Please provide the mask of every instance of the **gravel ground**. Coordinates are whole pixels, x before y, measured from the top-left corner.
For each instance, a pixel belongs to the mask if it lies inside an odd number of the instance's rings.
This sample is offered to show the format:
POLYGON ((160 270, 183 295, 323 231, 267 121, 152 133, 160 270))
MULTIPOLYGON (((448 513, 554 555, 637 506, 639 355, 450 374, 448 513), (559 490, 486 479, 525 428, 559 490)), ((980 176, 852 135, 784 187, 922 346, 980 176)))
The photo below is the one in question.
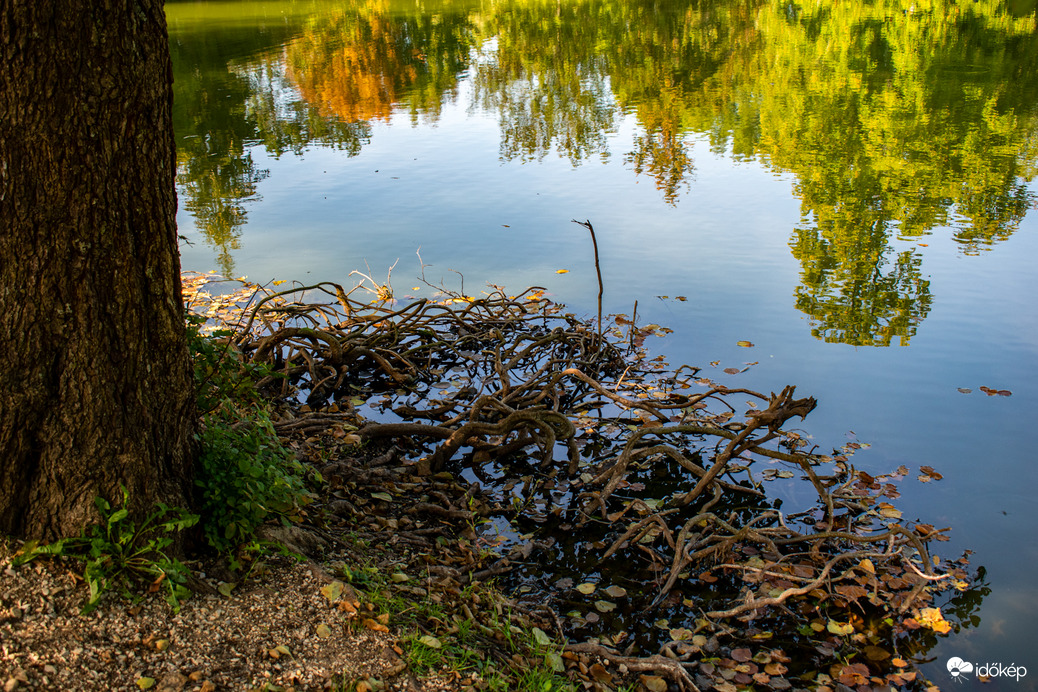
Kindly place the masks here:
POLYGON ((384 690, 449 690, 448 680, 415 680, 406 673, 404 663, 394 650, 394 633, 350 627, 349 614, 332 606, 319 590, 332 579, 317 565, 275 561, 267 573, 232 592, 229 598, 219 595, 193 595, 176 614, 157 594, 136 604, 115 594, 106 595, 97 610, 86 616, 78 614, 88 595, 85 585, 75 576, 77 563, 41 559, 15 568, 10 564, 10 548, 0 539, 0 681, 6 692, 13 690, 138 690, 145 688, 165 692, 184 690, 305 690, 344 689, 342 682, 370 678, 385 681, 384 690))

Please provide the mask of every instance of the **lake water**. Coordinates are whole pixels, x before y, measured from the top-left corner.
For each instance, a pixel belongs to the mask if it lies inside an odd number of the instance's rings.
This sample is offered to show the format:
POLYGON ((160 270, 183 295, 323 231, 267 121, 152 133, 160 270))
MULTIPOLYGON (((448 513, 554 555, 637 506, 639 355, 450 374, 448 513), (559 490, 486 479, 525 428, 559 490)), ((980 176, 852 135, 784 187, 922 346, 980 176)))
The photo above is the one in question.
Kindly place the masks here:
POLYGON ((947 658, 1027 666, 1030 675, 1011 689, 1033 689, 1038 678, 1038 446, 1033 438, 1038 412, 1038 209, 1038 38, 1034 1, 848 3, 612 1, 342 2, 171 2, 167 4, 175 77, 180 210, 183 267, 251 278, 356 282, 355 269, 383 283, 391 266, 396 296, 429 295, 417 276, 472 295, 491 282, 516 291, 535 284, 580 313, 593 315, 598 291, 590 237, 570 219, 591 220, 598 236, 607 312, 632 314, 675 330, 651 346, 673 363, 703 365, 717 381, 767 392, 796 383, 798 396, 817 396, 820 405, 803 425, 823 450, 854 439, 872 444, 854 462, 873 474, 909 466, 898 505, 908 517, 952 528, 947 555, 973 549, 972 568, 984 566, 990 591, 978 609, 979 621, 937 644, 928 674, 943 685, 947 658), (926 464, 944 475, 941 481, 920 483, 915 472, 926 464), (739 376, 721 370, 755 363, 739 376))

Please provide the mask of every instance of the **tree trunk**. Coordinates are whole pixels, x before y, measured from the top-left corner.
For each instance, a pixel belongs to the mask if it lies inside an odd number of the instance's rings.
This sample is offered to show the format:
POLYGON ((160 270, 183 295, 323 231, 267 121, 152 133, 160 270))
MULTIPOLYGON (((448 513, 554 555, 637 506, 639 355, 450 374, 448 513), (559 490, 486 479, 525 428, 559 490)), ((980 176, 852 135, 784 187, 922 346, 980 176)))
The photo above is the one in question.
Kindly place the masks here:
POLYGON ((96 518, 94 496, 118 499, 120 484, 128 488, 133 513, 149 512, 157 501, 187 507, 191 493, 192 434, 194 419, 192 383, 185 340, 175 217, 172 75, 162 0, 0 0, 0 352, 0 533, 47 540, 75 534, 96 518))

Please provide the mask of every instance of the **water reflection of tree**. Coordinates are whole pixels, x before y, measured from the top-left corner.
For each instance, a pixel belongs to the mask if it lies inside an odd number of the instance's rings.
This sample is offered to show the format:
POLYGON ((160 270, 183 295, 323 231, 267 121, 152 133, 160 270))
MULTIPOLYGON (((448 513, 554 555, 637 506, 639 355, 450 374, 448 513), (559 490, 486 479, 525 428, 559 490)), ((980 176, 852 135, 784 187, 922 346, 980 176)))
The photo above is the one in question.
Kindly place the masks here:
POLYGON ((339 8, 332 14, 319 15, 310 21, 305 31, 285 47, 286 73, 307 102, 315 106, 326 116, 334 116, 346 122, 389 120, 394 108, 407 107, 414 117, 437 115, 444 101, 456 93, 459 74, 465 69, 472 45, 471 26, 466 12, 429 14, 414 6, 405 11, 391 9, 387 0, 373 0, 339 8))
POLYGON ((539 160, 553 151, 577 165, 595 156, 605 158, 608 154, 607 135, 615 129, 618 113, 610 88, 605 61, 595 50, 595 36, 600 28, 589 14, 591 5, 584 3, 560 3, 538 1, 498 5, 480 17, 479 34, 484 42, 471 71, 476 103, 482 111, 497 112, 501 131, 500 153, 503 160, 539 160))
POLYGON ((926 14, 892 1, 868 7, 793 6, 786 13, 762 12, 758 25, 765 38, 759 60, 768 70, 767 84, 783 88, 762 88, 758 113, 763 126, 757 154, 772 165, 795 173, 804 217, 815 219, 816 227, 798 229, 790 243, 803 265, 802 284, 796 291, 796 306, 813 317, 816 337, 853 344, 889 345, 894 336, 905 345, 930 308, 929 286, 920 274, 918 256, 904 252, 890 263, 890 238, 918 239, 947 224, 967 254, 1011 235, 1031 204, 1022 176, 1030 176, 1022 157, 1036 124, 1034 106, 1038 79, 1014 80, 1014 71, 1037 48, 1033 39, 1023 40, 1021 23, 1000 13, 994 3, 978 3, 963 11, 952 5, 926 14))
POLYGON ((468 70, 478 107, 498 113, 502 158, 536 161, 553 151, 576 164, 609 154, 607 143, 622 117, 633 117, 640 127, 624 160, 636 174, 651 176, 667 202, 676 203, 695 173, 690 141, 705 137, 714 150, 794 173, 804 221, 790 242, 803 267, 803 284, 796 292, 797 305, 811 315, 819 338, 861 344, 906 343, 929 310, 930 295, 915 255, 893 255, 892 239, 917 240, 946 225, 965 253, 974 253, 1010 236, 1034 201, 1024 183, 1035 176, 1038 87, 1038 39, 1034 15, 1012 17, 994 0, 979 0, 967 6, 941 0, 928 11, 916 11, 911 0, 884 0, 868 5, 803 5, 775 0, 660 2, 645 0, 515 0, 482 5, 477 9, 425 13, 420 6, 390 7, 385 0, 365 0, 310 18, 279 50, 257 50, 247 59, 207 63, 223 81, 200 78, 191 108, 201 115, 182 131, 182 175, 191 211, 229 249, 263 174, 248 157, 248 142, 261 142, 276 155, 318 142, 357 152, 370 135, 369 122, 387 119, 395 107, 432 117, 456 94, 459 75, 468 70))
POLYGON ((366 123, 347 123, 324 117, 297 96, 285 82, 274 47, 286 38, 287 28, 257 30, 250 26, 247 30, 215 29, 173 34, 171 48, 175 71, 174 120, 177 142, 177 181, 181 190, 181 205, 195 217, 197 226, 206 243, 217 250, 217 263, 222 274, 233 275, 233 251, 241 247, 241 233, 247 219, 247 205, 260 199, 258 185, 270 172, 256 165, 252 148, 261 144, 275 157, 289 151, 300 153, 313 141, 357 154, 370 133, 366 123))

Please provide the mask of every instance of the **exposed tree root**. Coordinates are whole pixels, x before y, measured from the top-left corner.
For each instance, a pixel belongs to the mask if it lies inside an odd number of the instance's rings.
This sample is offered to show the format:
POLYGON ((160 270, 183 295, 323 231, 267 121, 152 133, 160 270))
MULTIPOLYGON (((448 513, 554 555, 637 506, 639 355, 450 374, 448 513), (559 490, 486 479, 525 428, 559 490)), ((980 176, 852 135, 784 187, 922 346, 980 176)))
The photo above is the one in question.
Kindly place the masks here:
MULTIPOLYGON (((479 298, 445 292, 439 302, 419 301, 402 307, 356 302, 341 285, 324 283, 272 292, 260 289, 233 341, 238 353, 271 369, 261 386, 310 410, 277 422, 279 432, 308 434, 328 430, 363 441, 389 439, 402 450, 394 476, 400 486, 405 468, 426 476, 467 470, 477 478, 467 507, 430 499, 421 505, 426 513, 464 522, 492 516, 553 518, 571 527, 606 526, 609 539, 599 559, 638 561, 663 566, 651 607, 659 607, 680 583, 742 582, 742 595, 703 613, 705 626, 723 632, 734 619, 789 616, 792 602, 809 598, 836 613, 869 607, 879 612, 914 613, 937 591, 966 577, 960 566, 932 561, 926 544, 944 537, 934 527, 908 524, 884 498, 896 496, 890 477, 875 477, 855 469, 848 460, 857 445, 848 445, 831 456, 806 451, 802 435, 785 427, 815 409, 814 398, 794 398, 794 386, 769 394, 723 386, 685 366, 669 372, 642 351, 628 349, 621 332, 598 331, 544 298, 537 288, 510 297, 498 288, 479 298), (765 482, 798 475, 815 498, 790 515, 768 504, 765 482), (638 475, 653 467, 666 467, 672 480, 664 498, 637 494, 638 475), (736 420, 735 396, 751 399, 742 420, 736 420)), ((664 656, 634 657, 617 654, 598 644, 576 644, 568 650, 592 653, 638 671, 654 671, 685 691, 698 689, 682 664, 664 656)), ((472 581, 502 574, 526 555, 511 554, 469 575, 472 581)))

